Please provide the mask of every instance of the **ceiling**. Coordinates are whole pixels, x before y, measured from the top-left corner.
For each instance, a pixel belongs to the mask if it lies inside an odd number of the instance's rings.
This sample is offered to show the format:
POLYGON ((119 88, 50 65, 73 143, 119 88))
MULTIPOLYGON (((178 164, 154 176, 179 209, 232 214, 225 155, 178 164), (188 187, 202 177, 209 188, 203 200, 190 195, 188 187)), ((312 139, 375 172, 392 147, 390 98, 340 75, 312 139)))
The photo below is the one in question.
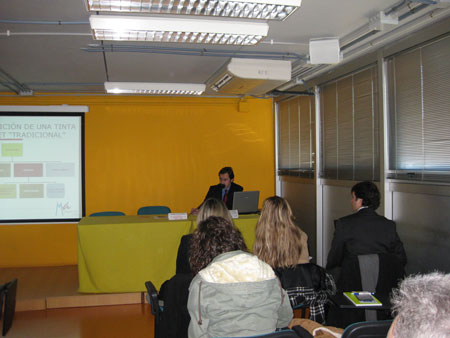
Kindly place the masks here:
MULTIPOLYGON (((262 42, 255 46, 218 46, 212 45, 136 42, 96 41, 92 37, 89 22, 90 13, 86 9, 85 0, 1 0, 0 5, 0 92, 18 93, 22 91, 45 92, 104 93, 104 81, 123 82, 159 82, 204 83, 229 59, 228 55, 235 53, 254 52, 259 56, 274 52, 271 57, 290 59, 294 68, 307 60, 310 38, 337 37, 341 39, 368 23, 370 18, 399 4, 405 4, 411 1, 386 0, 303 0, 301 7, 284 21, 269 22, 269 35, 262 42)), ((416 0, 414 5, 426 2, 416 0)))

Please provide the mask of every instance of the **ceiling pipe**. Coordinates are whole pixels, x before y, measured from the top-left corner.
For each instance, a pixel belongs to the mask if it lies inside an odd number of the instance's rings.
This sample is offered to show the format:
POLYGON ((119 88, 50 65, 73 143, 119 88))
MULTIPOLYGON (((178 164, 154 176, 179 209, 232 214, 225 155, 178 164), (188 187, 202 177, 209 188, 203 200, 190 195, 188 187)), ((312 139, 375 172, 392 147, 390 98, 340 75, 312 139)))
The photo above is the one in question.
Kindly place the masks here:
POLYGON ((60 21, 62 20, 54 21, 49 21, 29 20, 6 20, 0 19, 0 23, 13 24, 25 24, 46 25, 89 25, 89 21, 60 21))
POLYGON ((9 30, 6 30, 6 32, 0 32, 0 36, 8 36, 6 37, 13 36, 92 36, 92 34, 90 33, 80 33, 60 32, 13 32, 9 30))
POLYGON ((21 83, 14 78, 2 69, 0 67, 0 78, 2 78, 6 80, 6 82, 2 82, 2 85, 8 88, 17 94, 23 93, 27 93, 31 91, 31 89, 24 84, 21 83))
POLYGON ((101 45, 95 44, 81 49, 87 52, 124 52, 147 53, 152 53, 174 55, 199 56, 221 57, 250 58, 281 60, 287 60, 296 61, 306 59, 306 56, 294 53, 272 52, 247 51, 235 50, 221 50, 217 49, 195 48, 168 47, 160 46, 149 46, 127 45, 101 45))
POLYGON ((304 96, 313 96, 315 95, 314 92, 306 91, 288 91, 276 90, 272 90, 269 94, 276 96, 285 95, 304 96))

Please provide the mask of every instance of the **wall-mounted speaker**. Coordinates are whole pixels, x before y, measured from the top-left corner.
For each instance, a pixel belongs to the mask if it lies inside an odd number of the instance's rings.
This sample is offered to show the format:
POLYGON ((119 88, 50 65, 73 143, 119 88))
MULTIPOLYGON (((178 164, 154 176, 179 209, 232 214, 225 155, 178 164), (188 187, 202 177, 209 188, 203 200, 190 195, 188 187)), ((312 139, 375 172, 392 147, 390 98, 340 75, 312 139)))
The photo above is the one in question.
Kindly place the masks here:
POLYGON ((319 38, 317 39, 311 39, 309 43, 309 47, 310 61, 311 64, 332 64, 340 62, 340 53, 339 38, 319 38))

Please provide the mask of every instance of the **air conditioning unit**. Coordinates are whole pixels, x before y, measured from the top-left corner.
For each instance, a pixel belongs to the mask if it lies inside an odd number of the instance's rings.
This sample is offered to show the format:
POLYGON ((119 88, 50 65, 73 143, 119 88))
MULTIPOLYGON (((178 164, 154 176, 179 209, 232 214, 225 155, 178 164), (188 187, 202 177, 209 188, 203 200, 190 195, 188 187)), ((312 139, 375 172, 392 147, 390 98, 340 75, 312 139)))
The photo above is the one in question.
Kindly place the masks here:
POLYGON ((232 58, 228 62, 215 73, 207 82, 207 87, 217 92, 225 94, 236 94, 259 95, 263 95, 277 87, 291 80, 291 61, 232 58))

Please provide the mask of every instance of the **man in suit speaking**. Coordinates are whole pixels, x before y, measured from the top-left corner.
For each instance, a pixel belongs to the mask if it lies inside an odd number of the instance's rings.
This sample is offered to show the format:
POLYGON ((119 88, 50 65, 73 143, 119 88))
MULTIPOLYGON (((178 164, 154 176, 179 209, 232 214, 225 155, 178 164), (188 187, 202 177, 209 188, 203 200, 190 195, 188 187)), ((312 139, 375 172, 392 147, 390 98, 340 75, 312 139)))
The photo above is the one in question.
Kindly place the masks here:
MULTIPOLYGON (((231 210, 233 205, 233 198, 234 192, 238 192, 243 191, 243 187, 233 182, 234 180, 234 175, 232 167, 223 167, 219 172, 219 178, 220 182, 219 184, 210 186, 207 194, 205 200, 209 198, 215 198, 223 201, 229 210, 231 210)), ((194 209, 190 212, 195 215, 198 213, 198 208, 194 209)))

